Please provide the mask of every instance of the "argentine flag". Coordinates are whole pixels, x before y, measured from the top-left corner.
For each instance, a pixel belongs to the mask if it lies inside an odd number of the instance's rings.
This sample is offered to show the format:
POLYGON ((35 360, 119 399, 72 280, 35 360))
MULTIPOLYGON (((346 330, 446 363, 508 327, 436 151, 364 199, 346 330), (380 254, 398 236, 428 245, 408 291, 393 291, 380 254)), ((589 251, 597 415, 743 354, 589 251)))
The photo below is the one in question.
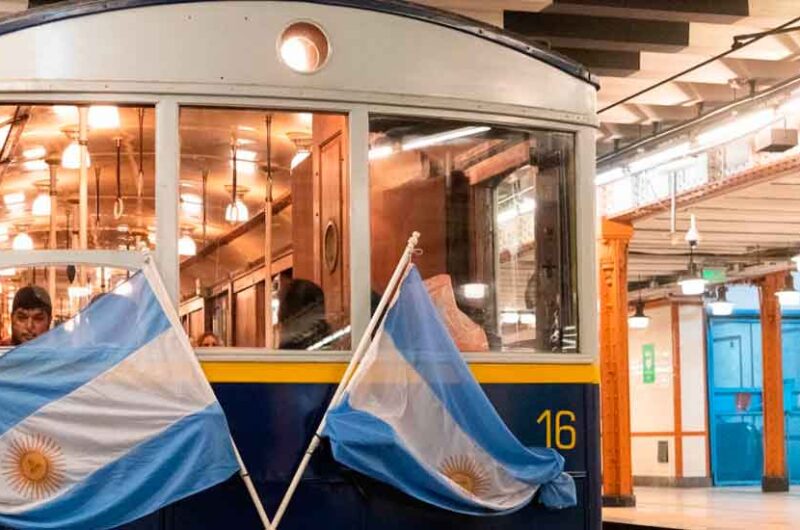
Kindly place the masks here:
POLYGON ((540 489, 540 501, 548 507, 561 508, 576 505, 574 481, 563 470, 564 459, 553 449, 524 447, 510 432, 472 375, 444 326, 415 267, 411 266, 369 348, 349 384, 342 402, 329 413, 325 431, 331 442, 334 456, 340 463, 389 484, 419 499, 448 510, 475 515, 506 513, 524 507, 540 489))
POLYGON ((129 280, 62 325, 0 357, 0 525, 23 529, 96 530, 116 527, 227 479, 239 469, 225 417, 188 343, 153 265, 149 264, 129 280))

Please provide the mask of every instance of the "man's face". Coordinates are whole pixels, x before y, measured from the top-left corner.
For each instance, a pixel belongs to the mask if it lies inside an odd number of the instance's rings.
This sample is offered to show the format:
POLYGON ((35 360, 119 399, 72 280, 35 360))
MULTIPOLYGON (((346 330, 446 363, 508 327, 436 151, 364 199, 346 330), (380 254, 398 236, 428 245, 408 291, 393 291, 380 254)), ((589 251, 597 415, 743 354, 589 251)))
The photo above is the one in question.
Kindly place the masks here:
POLYGON ((42 309, 28 309, 18 308, 12 315, 12 339, 15 344, 21 344, 35 338, 44 333, 48 330, 50 322, 50 317, 47 312, 42 309))

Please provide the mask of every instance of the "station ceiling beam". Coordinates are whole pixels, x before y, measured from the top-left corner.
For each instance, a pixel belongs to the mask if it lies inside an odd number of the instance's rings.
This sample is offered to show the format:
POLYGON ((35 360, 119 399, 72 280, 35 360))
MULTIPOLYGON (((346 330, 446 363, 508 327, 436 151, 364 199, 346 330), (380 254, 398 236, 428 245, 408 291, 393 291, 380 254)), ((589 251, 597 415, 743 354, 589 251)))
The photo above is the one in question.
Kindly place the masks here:
POLYGON ((588 16, 542 12, 536 13, 516 11, 504 11, 504 28, 535 39, 546 40, 553 47, 581 48, 629 51, 649 50, 653 51, 676 52, 689 45, 689 23, 658 20, 640 20, 635 23, 625 18, 588 16))
POLYGON ((637 51, 611 51, 591 49, 571 48, 556 48, 555 50, 581 63, 588 68, 593 74, 601 76, 620 77, 625 77, 633 74, 639 71, 641 67, 641 53, 637 51))
POLYGON ((627 18, 668 20, 673 21, 698 21, 714 23, 733 23, 743 17, 750 15, 749 0, 553 0, 553 4, 546 10, 550 12, 596 16, 623 16, 627 18))

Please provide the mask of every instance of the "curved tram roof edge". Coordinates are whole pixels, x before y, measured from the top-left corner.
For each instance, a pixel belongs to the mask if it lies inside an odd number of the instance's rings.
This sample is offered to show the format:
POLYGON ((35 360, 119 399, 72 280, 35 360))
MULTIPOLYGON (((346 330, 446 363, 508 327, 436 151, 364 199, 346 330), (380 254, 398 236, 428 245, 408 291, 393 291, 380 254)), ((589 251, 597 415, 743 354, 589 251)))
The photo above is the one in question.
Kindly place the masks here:
MULTIPOLYGON (((438 9, 416 4, 402 0, 249 0, 253 1, 275 1, 296 2, 353 8, 400 16, 445 27, 466 33, 501 45, 543 62, 589 84, 599 89, 598 81, 584 66, 558 53, 535 45, 512 33, 473 19, 438 9)), ((108 12, 141 7, 188 3, 212 2, 225 0, 80 0, 61 2, 32 9, 0 19, 0 36, 42 25, 63 20, 108 12)))

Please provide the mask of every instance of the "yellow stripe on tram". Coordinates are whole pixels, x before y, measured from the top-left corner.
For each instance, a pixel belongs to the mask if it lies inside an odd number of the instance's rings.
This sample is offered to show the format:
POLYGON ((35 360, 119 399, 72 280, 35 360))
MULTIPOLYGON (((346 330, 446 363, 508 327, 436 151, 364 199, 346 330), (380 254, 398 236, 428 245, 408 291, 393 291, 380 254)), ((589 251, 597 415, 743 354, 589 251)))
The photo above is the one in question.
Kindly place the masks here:
MULTIPOLYGON (((210 382, 215 383, 338 383, 347 367, 346 363, 273 362, 240 362, 208 361, 201 364, 210 382)), ((599 369, 597 365, 589 364, 528 364, 474 363, 469 366, 480 383, 537 384, 552 383, 599 384, 599 369)))

